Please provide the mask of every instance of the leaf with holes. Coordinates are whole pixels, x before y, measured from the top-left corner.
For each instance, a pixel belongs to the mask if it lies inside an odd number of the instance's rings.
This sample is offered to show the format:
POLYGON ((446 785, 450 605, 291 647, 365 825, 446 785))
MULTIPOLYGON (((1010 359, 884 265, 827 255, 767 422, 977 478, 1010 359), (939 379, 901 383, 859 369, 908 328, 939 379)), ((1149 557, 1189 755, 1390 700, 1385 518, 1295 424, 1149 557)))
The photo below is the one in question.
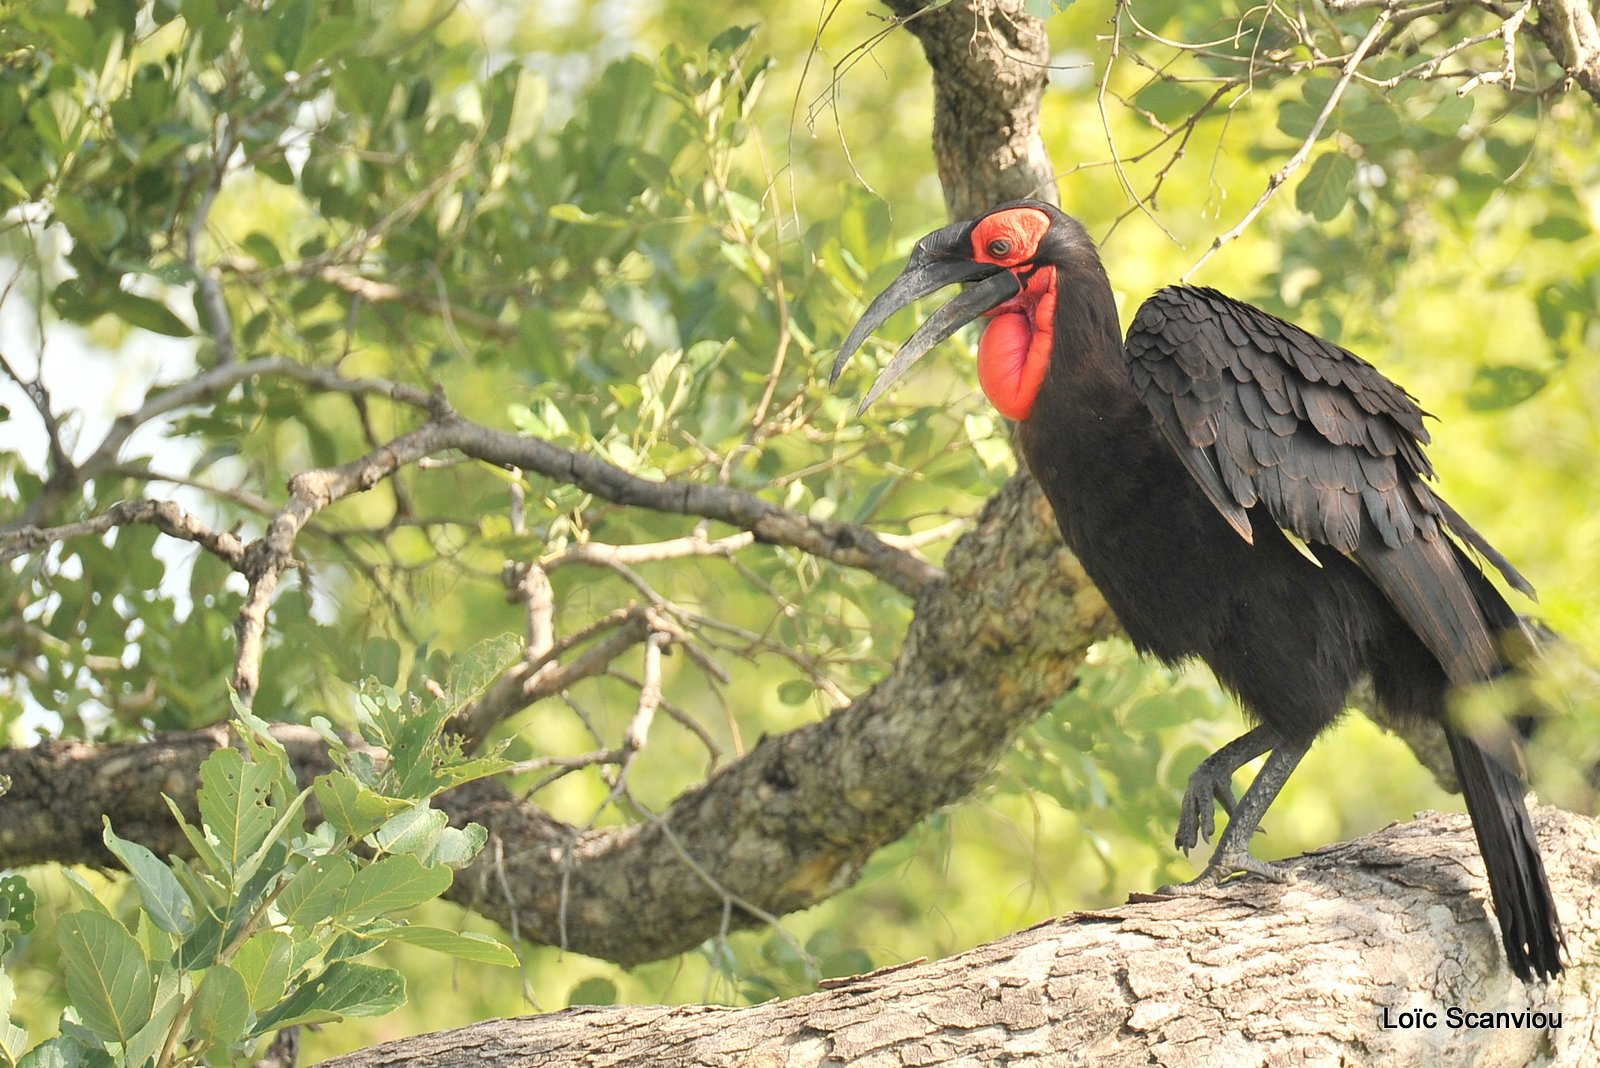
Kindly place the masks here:
POLYGON ((197 793, 201 816, 206 833, 216 841, 218 856, 231 872, 236 872, 242 864, 256 852, 270 834, 276 814, 270 802, 270 794, 273 782, 273 769, 263 764, 247 762, 237 750, 221 749, 210 755, 201 766, 201 786, 197 793))

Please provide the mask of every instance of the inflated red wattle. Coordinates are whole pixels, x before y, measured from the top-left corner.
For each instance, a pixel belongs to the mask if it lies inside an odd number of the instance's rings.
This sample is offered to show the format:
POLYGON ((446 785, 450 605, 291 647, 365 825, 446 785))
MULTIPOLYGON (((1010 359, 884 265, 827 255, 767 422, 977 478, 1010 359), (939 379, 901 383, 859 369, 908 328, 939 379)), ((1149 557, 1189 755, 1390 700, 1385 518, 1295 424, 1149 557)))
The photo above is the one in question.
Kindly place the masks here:
POLYGON ((1030 414, 1051 359, 1056 300, 1055 272, 1053 266, 1037 270, 1022 294, 998 308, 980 340, 977 365, 980 385, 997 410, 1007 418, 1021 421, 1030 414))

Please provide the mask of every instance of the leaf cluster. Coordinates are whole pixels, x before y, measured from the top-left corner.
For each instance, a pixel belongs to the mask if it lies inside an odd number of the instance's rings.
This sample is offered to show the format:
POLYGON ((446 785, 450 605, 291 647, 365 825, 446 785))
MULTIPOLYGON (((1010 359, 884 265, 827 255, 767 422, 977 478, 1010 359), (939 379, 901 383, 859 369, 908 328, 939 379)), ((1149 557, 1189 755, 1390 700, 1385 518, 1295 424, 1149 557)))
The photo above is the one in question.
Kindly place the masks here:
MULTIPOLYGON (((105 821, 104 845, 128 872, 139 899, 129 915, 116 915, 81 877, 67 873, 80 908, 57 921, 56 936, 68 1001, 57 1035, 27 1052, 28 1034, 10 1021, 11 981, 0 967, 0 1059, 23 1068, 97 1064, 163 1068, 245 1054, 282 1027, 388 1014, 405 1001, 405 982, 395 970, 361 961, 387 942, 413 945, 481 964, 515 966, 512 950, 486 936, 407 922, 399 914, 437 898, 487 841, 482 826, 451 827, 429 801, 443 790, 502 769, 494 757, 464 758, 456 744, 441 741, 441 726, 453 709, 443 701, 421 710, 374 682, 363 688, 357 720, 367 747, 354 747, 322 724, 337 768, 298 790, 287 754, 264 721, 239 708, 234 723, 241 746, 216 750, 201 766, 197 823, 167 799, 195 857, 163 861, 143 845, 123 838, 105 821), (309 820, 306 803, 314 798, 323 818, 309 820)), ((33 928, 32 895, 20 876, 0 880, 0 954, 33 928)))

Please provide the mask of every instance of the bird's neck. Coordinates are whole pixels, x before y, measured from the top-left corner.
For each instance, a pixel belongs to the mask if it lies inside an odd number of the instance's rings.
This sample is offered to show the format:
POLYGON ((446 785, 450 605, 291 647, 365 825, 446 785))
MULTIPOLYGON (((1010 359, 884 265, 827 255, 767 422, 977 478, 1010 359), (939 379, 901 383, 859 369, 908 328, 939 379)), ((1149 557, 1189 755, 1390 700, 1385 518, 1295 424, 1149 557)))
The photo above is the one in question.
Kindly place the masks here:
MULTIPOLYGON (((1138 460, 1154 442, 1154 435, 1136 433, 1150 423, 1129 377, 1122 354, 1122 336, 1111 286, 1098 260, 1058 269, 1059 296, 1050 364, 1028 417, 1019 423, 1017 443, 1028 466, 1042 484, 1064 493, 1107 491, 1106 481, 1118 478, 1119 465, 1138 460)), ((1052 503, 1059 511, 1070 502, 1053 499, 1052 503)))
POLYGON ((1070 412, 1110 415, 1141 405, 1129 379, 1122 353, 1123 341, 1114 297, 1107 275, 1097 257, 1057 267, 1057 302, 1054 319, 1049 372, 1041 384, 1034 414, 1039 418, 1060 422, 1070 412))

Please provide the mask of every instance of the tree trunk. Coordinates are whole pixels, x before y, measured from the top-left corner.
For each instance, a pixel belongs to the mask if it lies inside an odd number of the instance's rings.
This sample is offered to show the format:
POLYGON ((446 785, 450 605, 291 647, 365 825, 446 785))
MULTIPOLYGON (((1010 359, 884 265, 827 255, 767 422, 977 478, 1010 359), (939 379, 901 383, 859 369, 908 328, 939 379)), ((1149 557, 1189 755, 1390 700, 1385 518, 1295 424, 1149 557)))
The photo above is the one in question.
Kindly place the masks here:
POLYGON ((1116 909, 1075 913, 944 960, 893 967, 849 979, 827 981, 817 994, 745 1008, 643 1006, 586 1008, 487 1023, 391 1043, 325 1063, 331 1068, 408 1064, 529 1066, 695 1068, 853 1065, 868 1068, 939 1064, 1236 1066, 1305 1065, 1590 1065, 1600 1056, 1595 1010, 1587 992, 1600 922, 1600 822, 1544 807, 1535 816, 1574 966, 1558 984, 1523 985, 1506 970, 1470 825, 1462 814, 1434 814, 1286 862, 1296 880, 1284 886, 1248 880, 1196 897, 1138 899, 1116 909))

